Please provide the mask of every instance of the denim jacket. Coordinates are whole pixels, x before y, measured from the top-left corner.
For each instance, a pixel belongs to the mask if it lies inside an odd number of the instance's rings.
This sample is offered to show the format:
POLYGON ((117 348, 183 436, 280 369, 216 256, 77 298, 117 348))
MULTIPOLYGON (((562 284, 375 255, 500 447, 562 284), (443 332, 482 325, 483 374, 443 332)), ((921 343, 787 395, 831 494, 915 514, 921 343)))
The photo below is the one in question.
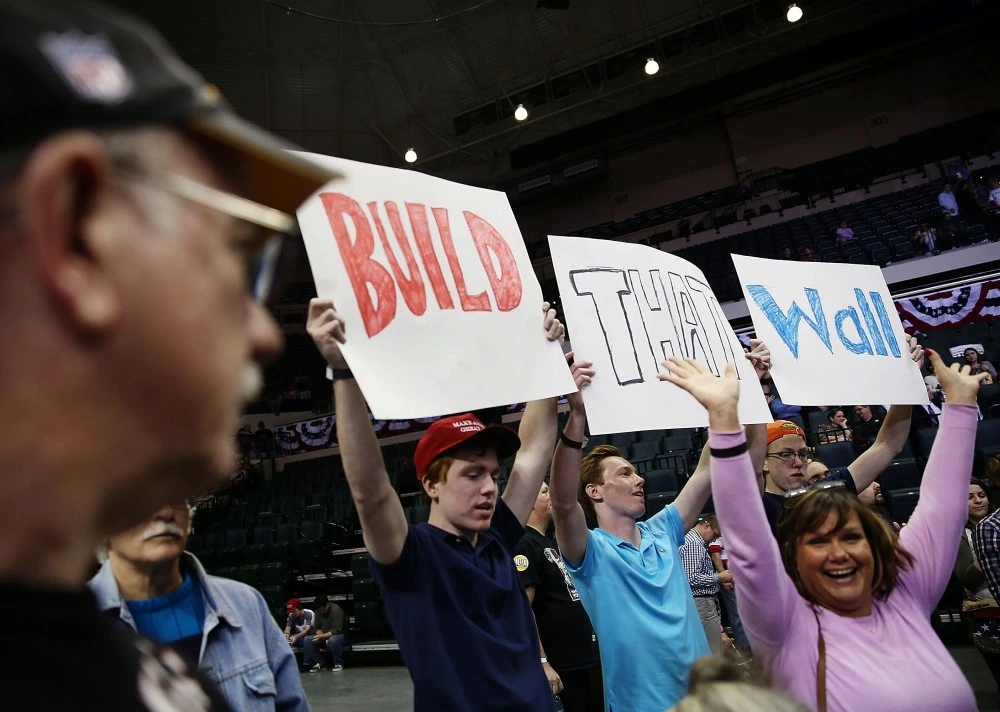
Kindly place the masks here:
MULTIPOLYGON (((207 575, 199 561, 191 553, 184 553, 181 564, 185 571, 196 576, 205 601, 205 618, 199 664, 201 672, 217 687, 233 710, 251 712, 272 710, 306 712, 310 709, 303 690, 295 656, 259 592, 243 583, 207 575)), ((105 563, 88 585, 101 611, 114 615, 124 624, 136 631, 134 619, 123 602, 109 562, 105 563)))

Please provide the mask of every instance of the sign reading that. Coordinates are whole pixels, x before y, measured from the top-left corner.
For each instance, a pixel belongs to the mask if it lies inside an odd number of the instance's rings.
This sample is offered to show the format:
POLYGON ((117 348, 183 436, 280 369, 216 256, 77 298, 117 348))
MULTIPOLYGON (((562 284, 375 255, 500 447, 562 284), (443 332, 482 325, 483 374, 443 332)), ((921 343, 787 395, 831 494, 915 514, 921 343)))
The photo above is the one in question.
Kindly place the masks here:
POLYGON ((593 239, 549 236, 549 245, 576 359, 593 361, 598 376, 583 392, 592 434, 708 425, 705 409, 686 392, 657 378, 661 362, 669 355, 700 360, 719 376, 729 362, 735 365, 741 381, 740 418, 745 423, 770 422, 771 417, 756 376, 702 272, 692 264, 672 254, 642 245, 593 239))
POLYGON ((834 405, 886 403, 921 404, 928 400, 920 371, 909 355, 907 340, 880 268, 876 266, 841 264, 798 263, 732 255, 758 337, 767 342, 772 354, 772 376, 784 402, 797 405, 834 405))
POLYGON ((399 419, 434 416, 564 394, 576 390, 558 343, 546 342, 542 328, 542 294, 505 194, 462 185, 418 173, 311 154, 309 159, 324 163, 346 176, 327 185, 299 209, 298 216, 319 296, 332 299, 345 320, 347 341, 343 352, 376 418, 399 419))

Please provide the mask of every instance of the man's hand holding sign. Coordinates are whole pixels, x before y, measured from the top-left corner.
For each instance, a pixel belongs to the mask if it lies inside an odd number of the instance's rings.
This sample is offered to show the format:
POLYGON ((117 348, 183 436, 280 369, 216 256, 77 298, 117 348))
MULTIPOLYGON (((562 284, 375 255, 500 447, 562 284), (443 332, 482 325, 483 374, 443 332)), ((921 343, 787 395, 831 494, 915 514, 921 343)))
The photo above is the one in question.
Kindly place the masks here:
POLYGON ((593 362, 601 377, 584 393, 590 409, 590 429, 595 434, 706 425, 705 412, 688 393, 658 379, 662 361, 671 356, 700 359, 719 375, 729 363, 736 367, 742 390, 741 417, 746 423, 770 421, 770 414, 754 373, 767 349, 757 342, 752 359, 743 358, 742 349, 701 270, 685 260, 647 246, 603 240, 549 236, 549 244, 567 322, 571 327, 575 353, 593 362))
POLYGON ((314 155, 310 159, 336 168, 345 177, 322 189, 297 212, 319 296, 334 301, 353 334, 342 355, 361 385, 373 414, 380 419, 427 417, 561 395, 574 389, 558 343, 537 339, 537 308, 543 296, 505 194, 467 186, 413 172, 314 155), (406 369, 398 367, 400 354, 406 354, 406 369))

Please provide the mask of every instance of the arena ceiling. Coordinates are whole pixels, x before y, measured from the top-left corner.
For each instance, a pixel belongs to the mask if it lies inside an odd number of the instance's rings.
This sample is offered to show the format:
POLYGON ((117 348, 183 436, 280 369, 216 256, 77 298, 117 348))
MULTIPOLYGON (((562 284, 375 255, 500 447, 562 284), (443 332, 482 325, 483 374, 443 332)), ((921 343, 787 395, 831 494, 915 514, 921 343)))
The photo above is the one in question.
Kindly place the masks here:
MULTIPOLYGON (((643 106, 669 107, 642 121, 650 124, 692 107, 671 105, 668 97, 761 67, 919 8, 931 0, 803 0, 804 18, 794 25, 785 20, 786 1, 766 0, 365 0, 116 0, 120 4, 151 20, 189 63, 218 85, 241 114, 313 151, 387 165, 404 166, 403 153, 411 146, 418 152, 417 169, 470 183, 494 186, 529 173, 540 160, 561 160, 617 133, 615 118, 643 106), (587 146, 574 146, 574 137, 586 126, 604 128, 586 139, 587 146), (660 73, 648 77, 642 69, 651 55, 659 61, 660 73), (515 121, 512 111, 521 103, 531 112, 526 122, 515 121)), ((844 44, 844 53, 860 51, 844 44)))

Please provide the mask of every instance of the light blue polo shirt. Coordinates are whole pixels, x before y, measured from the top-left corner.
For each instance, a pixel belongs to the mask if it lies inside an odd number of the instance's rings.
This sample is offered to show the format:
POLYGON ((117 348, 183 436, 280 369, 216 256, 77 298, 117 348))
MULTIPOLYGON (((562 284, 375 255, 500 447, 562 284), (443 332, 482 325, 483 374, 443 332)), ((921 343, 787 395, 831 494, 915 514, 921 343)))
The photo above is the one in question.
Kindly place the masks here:
POLYGON ((579 566, 566 562, 597 635, 600 648, 606 710, 612 712, 661 712, 675 705, 685 694, 690 666, 696 658, 711 654, 678 551, 685 534, 682 519, 671 503, 648 521, 638 523, 642 541, 639 549, 600 529, 590 530, 585 556, 579 566))

